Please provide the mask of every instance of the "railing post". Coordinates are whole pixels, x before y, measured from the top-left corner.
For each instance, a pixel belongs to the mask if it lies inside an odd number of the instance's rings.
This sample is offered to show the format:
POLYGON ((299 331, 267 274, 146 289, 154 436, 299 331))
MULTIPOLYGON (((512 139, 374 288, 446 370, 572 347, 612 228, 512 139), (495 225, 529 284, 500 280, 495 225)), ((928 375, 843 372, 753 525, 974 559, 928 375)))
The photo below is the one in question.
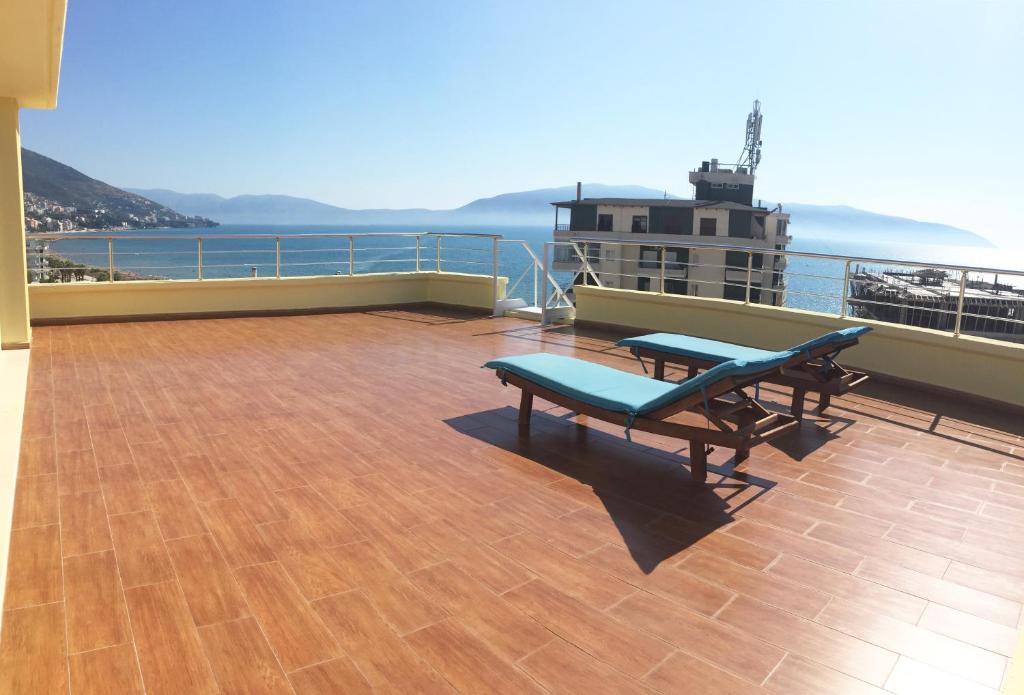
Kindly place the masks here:
POLYGON ((281 276, 281 239, 279 236, 275 238, 275 277, 280 280, 281 276))
POLYGON ((203 278, 203 247, 202 238, 198 236, 197 241, 197 279, 201 281, 203 278))
POLYGON ((349 253, 348 268, 348 275, 350 276, 354 275, 354 240, 351 234, 348 238, 348 249, 349 253))
POLYGON ((494 311, 492 316, 499 317, 499 308, 499 238, 496 236, 492 238, 492 292, 494 311))
POLYGON ((547 294, 548 290, 547 285, 549 258, 549 242, 544 242, 543 249, 543 273, 545 280, 542 286, 541 299, 541 326, 545 326, 548 322, 547 317, 547 294))
POLYGON ((665 292, 666 259, 667 254, 666 251, 666 247, 662 246, 659 251, 660 266, 659 289, 659 293, 664 294, 665 292))
POLYGON ((963 313, 963 309, 966 285, 967 273, 965 270, 961 270, 961 276, 959 286, 957 305, 954 334, 957 338, 961 333, 961 329, 963 313))
POLYGON ((442 236, 436 236, 436 272, 441 273, 441 262, 442 240, 442 236))
POLYGON ((108 281, 112 283, 114 279, 113 245, 113 238, 108 236, 107 241, 108 270, 108 281))
POLYGON ((533 266, 533 305, 537 307, 538 297, 538 264, 534 256, 530 255, 531 262, 533 266))
POLYGON ((745 300, 745 304, 749 304, 751 300, 752 269, 753 251, 747 251, 747 272, 746 277, 745 300))
POLYGON ((421 238, 418 234, 415 238, 415 271, 420 273, 420 262, 421 242, 421 238))
POLYGON ((840 317, 843 318, 847 316, 847 306, 849 294, 849 282, 851 261, 847 260, 845 264, 840 313, 840 317))

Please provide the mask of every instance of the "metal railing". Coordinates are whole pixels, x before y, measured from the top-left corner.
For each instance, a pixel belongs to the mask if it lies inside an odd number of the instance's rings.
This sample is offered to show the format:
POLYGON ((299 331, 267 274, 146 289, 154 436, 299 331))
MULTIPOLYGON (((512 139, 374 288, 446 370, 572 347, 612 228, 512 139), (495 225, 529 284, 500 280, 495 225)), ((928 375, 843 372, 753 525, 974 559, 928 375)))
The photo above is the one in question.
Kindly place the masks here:
POLYGON ((518 290, 538 306, 542 277, 545 285, 555 287, 554 304, 571 304, 552 275, 543 273, 541 261, 525 241, 503 239, 499 233, 437 233, 375 232, 371 233, 234 234, 194 235, 184 234, 133 234, 103 235, 83 233, 28 235, 26 252, 30 278, 33 283, 74 282, 128 282, 142 280, 204 280, 235 278, 281 278, 395 272, 464 272, 491 277, 496 312, 500 300, 514 296, 518 290), (517 277, 499 297, 499 276, 517 277), (522 281, 532 273, 532 294, 522 281))
POLYGON ((851 316, 948 331, 958 336, 964 333, 1024 343, 1024 271, 819 253, 708 243, 674 243, 577 237, 567 241, 546 242, 544 269, 571 273, 576 284, 638 289, 667 294, 684 294, 812 310, 844 317, 851 316), (1013 285, 1005 281, 1008 277, 1020 280, 1013 285))

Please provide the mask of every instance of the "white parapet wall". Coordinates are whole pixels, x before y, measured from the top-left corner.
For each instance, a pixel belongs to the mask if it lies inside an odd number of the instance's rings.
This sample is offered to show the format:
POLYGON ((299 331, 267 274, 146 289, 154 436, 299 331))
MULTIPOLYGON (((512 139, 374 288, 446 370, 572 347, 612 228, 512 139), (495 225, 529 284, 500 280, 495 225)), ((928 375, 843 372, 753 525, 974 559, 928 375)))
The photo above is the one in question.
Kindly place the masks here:
POLYGON ((1024 408, 1024 345, 964 335, 957 337, 949 333, 928 329, 806 311, 716 299, 602 288, 576 286, 576 322, 649 332, 681 333, 768 349, 783 349, 828 331, 859 325, 869 325, 875 330, 863 338, 858 346, 844 352, 842 359, 844 365, 900 380, 969 394, 984 399, 1024 408))
MULTIPOLYGON (((445 304, 488 310, 493 308, 493 277, 461 273, 406 272, 335 276, 190 280, 173 280, 48 284, 29 285, 30 312, 33 323, 98 320, 115 318, 223 315, 269 312, 336 310, 429 303, 445 304)), ((498 277, 498 297, 503 297, 508 278, 498 277)))

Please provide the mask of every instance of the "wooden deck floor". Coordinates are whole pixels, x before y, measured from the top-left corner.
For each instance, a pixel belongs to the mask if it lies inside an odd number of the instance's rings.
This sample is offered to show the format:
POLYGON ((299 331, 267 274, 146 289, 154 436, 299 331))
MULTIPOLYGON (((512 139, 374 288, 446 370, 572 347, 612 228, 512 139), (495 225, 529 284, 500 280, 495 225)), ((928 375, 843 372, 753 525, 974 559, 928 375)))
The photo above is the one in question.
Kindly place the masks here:
MULTIPOLYGON (((492 356, 549 349, 637 371, 639 367, 605 335, 423 310, 313 316, 54 327, 35 330, 0 655, 0 691, 7 693, 332 693, 336 692, 781 693, 996 692, 1016 643, 1024 598, 1024 446, 1020 422, 994 412, 970 423, 972 410, 906 389, 875 388, 836 401, 828 418, 809 418, 799 434, 758 448, 736 472, 726 451, 713 452, 708 487, 688 485, 686 448, 639 432, 630 445, 617 427, 580 426, 540 400, 530 440, 516 437, 517 394, 478 366, 492 356)), ((785 394, 766 389, 766 400, 785 403, 785 394)))

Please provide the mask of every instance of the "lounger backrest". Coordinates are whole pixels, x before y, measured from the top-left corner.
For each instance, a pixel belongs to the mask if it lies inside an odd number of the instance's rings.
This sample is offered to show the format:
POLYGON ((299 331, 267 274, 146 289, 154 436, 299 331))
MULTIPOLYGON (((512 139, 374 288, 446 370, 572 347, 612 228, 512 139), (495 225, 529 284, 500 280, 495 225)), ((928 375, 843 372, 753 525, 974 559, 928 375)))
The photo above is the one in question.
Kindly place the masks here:
POLYGON ((734 360, 722 363, 692 378, 685 380, 673 389, 646 403, 637 413, 641 415, 655 411, 681 400, 693 394, 701 392, 708 396, 708 391, 713 385, 730 377, 746 377, 769 373, 780 368, 795 355, 791 350, 772 353, 762 358, 745 360, 734 360))
POLYGON ((792 352, 797 353, 805 353, 812 352, 820 348, 826 348, 833 345, 839 345, 857 340, 862 335, 872 330, 872 328, 867 326, 857 326, 827 333, 788 349, 792 352))

